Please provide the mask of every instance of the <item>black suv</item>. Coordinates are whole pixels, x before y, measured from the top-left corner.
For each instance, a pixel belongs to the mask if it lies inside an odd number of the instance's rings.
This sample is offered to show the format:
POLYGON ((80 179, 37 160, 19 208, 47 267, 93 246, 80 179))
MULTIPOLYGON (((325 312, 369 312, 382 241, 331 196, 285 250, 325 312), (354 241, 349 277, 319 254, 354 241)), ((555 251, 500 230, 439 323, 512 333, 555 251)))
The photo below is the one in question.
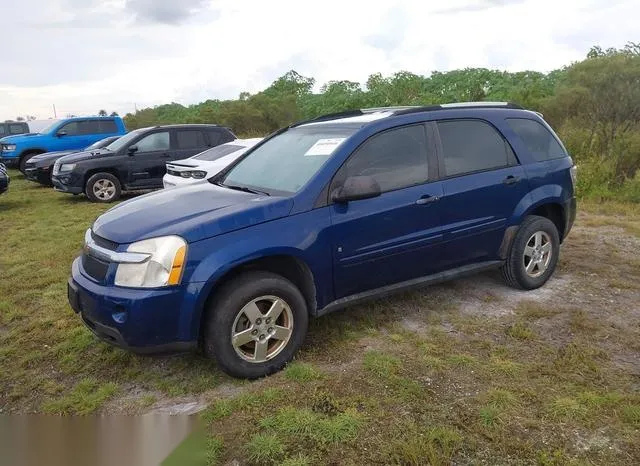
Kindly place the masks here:
POLYGON ((230 129, 216 125, 167 125, 135 130, 122 137, 107 147, 97 151, 76 153, 59 158, 54 165, 51 179, 56 190, 73 194, 85 193, 88 198, 95 202, 111 202, 118 199, 122 191, 150 190, 163 187, 162 179, 166 171, 166 162, 187 158, 210 148, 237 139, 230 129))

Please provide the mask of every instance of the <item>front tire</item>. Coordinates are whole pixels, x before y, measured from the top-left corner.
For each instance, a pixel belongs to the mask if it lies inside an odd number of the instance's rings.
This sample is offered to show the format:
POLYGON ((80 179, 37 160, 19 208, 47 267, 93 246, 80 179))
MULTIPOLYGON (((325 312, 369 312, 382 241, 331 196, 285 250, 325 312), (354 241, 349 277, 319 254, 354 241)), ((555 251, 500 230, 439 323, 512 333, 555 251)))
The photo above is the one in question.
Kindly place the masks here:
POLYGON ((502 267, 502 273, 506 283, 513 288, 529 290, 538 288, 545 284, 554 272, 559 258, 559 233, 554 223, 545 217, 535 216, 528 216, 522 223, 512 243, 505 263, 502 267))
POLYGON ((109 173, 98 173, 91 176, 88 180, 85 187, 85 194, 92 202, 109 203, 119 199, 121 192, 121 186, 117 177, 109 173))
POLYGON ((231 376, 252 379, 269 375, 282 369, 292 358, 303 342, 308 329, 308 309, 304 298, 298 288, 282 276, 268 272, 259 271, 242 274, 224 285, 211 302, 205 323, 203 348, 206 356, 215 359, 222 370, 231 376))

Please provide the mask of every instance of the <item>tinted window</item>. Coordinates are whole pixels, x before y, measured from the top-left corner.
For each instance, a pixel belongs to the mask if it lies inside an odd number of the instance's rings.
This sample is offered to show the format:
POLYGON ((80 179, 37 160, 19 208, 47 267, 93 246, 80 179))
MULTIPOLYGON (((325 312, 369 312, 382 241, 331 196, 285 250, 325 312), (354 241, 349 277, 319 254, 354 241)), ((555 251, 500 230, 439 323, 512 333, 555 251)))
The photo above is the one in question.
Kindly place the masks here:
POLYGON ((207 146, 205 142, 203 133, 200 131, 190 130, 192 131, 177 131, 177 149, 192 149, 203 148, 207 146))
POLYGON ((4 135, 6 131, 6 130, 4 125, 0 125, 0 135, 4 135))
POLYGON ((200 160, 209 161, 214 161, 232 153, 246 148, 238 145, 228 144, 224 144, 208 150, 197 155, 191 158, 200 160))
POLYGON ((216 146, 221 143, 224 141, 221 141, 222 135, 220 131, 210 131, 208 132, 209 142, 211 146, 216 146))
POLYGON ((170 146, 170 139, 169 132, 165 131, 151 134, 143 138, 135 144, 138 148, 138 152, 147 152, 165 150, 169 150, 170 146))
POLYGON ((10 124, 9 126, 9 130, 10 134, 21 134, 26 132, 27 130, 24 125, 16 124, 10 124))
POLYGON ((441 121, 437 122, 442 144, 445 172, 445 176, 452 176, 479 171, 500 168, 511 164, 513 159, 507 144, 497 130, 487 123, 479 120, 453 120, 451 121, 441 121))
POLYGON ((547 128, 540 123, 534 120, 524 119, 506 119, 507 122, 511 128, 522 140, 529 151, 536 161, 541 161, 564 157, 566 153, 556 139, 547 128))
POLYGON ((335 151, 357 128, 331 126, 319 124, 292 128, 271 138, 260 146, 255 149, 245 158, 229 171, 224 180, 223 184, 245 186, 268 191, 295 193, 310 180, 331 157, 335 151))
POLYGON ((87 120, 78 122, 79 134, 87 135, 90 134, 98 134, 98 122, 94 120, 87 120))
POLYGON ((372 137, 360 146, 341 169, 336 179, 338 183, 350 176, 371 176, 377 181, 383 192, 402 188, 426 182, 428 178, 427 147, 425 130, 421 124, 387 131, 372 137))
POLYGON ((78 121, 74 121, 66 124, 61 127, 58 131, 58 132, 63 131, 65 131, 68 136, 72 136, 81 134, 80 131, 80 123, 82 123, 78 121))
POLYGON ((115 121, 113 120, 99 120, 98 123, 99 128, 98 129, 98 133, 103 134, 117 133, 118 129, 115 121))

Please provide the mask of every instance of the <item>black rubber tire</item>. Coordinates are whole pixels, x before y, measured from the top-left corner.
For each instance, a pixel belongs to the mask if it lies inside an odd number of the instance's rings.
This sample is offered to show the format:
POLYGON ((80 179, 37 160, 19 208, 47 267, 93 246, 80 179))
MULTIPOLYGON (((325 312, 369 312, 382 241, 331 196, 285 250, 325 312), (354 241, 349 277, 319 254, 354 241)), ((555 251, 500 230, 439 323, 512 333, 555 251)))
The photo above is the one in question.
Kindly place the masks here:
POLYGON ((28 161, 30 159, 35 156, 40 154, 42 152, 31 152, 23 155, 21 157, 19 161, 19 171, 24 175, 25 168, 28 161))
POLYGON ((85 187, 85 195, 93 202, 104 203, 108 203, 113 202, 119 199, 121 195, 121 185, 117 177, 109 173, 102 172, 92 175, 87 181, 85 187), (95 183, 102 179, 106 179, 112 182, 115 186, 115 192, 113 196, 109 199, 102 199, 96 196, 93 192, 93 187, 95 183))
POLYGON ((505 262, 501 269, 503 277, 508 286, 518 289, 530 290, 538 288, 545 284, 554 272, 558 261, 560 249, 559 233, 554 223, 545 217, 535 216, 532 215, 525 218, 513 240, 505 262), (548 234, 551 240, 552 246, 552 256, 547 270, 540 277, 532 277, 527 274, 524 265, 523 257, 526 244, 530 237, 537 231, 542 231, 548 234))
POLYGON ((270 375, 282 369, 293 357, 303 342, 307 332, 309 315, 305 299, 297 287, 282 276, 270 272, 256 271, 242 274, 226 283, 213 298, 208 309, 204 324, 203 352, 207 357, 215 359, 222 370, 233 377, 253 379, 270 375), (274 358, 263 363, 252 363, 244 360, 234 350, 231 340, 231 329, 237 314, 249 301, 264 295, 271 295, 280 297, 288 303, 293 315, 293 332, 287 346, 274 358))

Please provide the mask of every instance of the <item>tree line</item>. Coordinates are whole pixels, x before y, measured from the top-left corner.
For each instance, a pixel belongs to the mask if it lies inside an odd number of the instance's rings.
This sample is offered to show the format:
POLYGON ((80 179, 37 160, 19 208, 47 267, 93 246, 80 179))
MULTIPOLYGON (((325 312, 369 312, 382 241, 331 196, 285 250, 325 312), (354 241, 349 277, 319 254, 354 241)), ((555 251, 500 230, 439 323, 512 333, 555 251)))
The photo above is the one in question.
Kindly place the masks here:
POLYGON ((371 75, 364 84, 346 80, 327 82, 315 93, 315 80, 291 70, 276 80, 267 88, 255 94, 244 92, 233 100, 211 100, 188 106, 172 103, 139 110, 124 117, 129 129, 169 123, 215 123, 230 127, 240 136, 264 135, 297 121, 325 114, 352 109, 389 106, 422 105, 469 101, 509 101, 543 113, 547 121, 556 129, 579 167, 579 195, 601 198, 620 198, 640 203, 640 43, 630 43, 621 49, 592 47, 585 59, 547 73, 532 71, 510 72, 480 68, 468 68, 446 72, 434 72, 427 77, 403 70, 388 77, 378 73, 371 75))

